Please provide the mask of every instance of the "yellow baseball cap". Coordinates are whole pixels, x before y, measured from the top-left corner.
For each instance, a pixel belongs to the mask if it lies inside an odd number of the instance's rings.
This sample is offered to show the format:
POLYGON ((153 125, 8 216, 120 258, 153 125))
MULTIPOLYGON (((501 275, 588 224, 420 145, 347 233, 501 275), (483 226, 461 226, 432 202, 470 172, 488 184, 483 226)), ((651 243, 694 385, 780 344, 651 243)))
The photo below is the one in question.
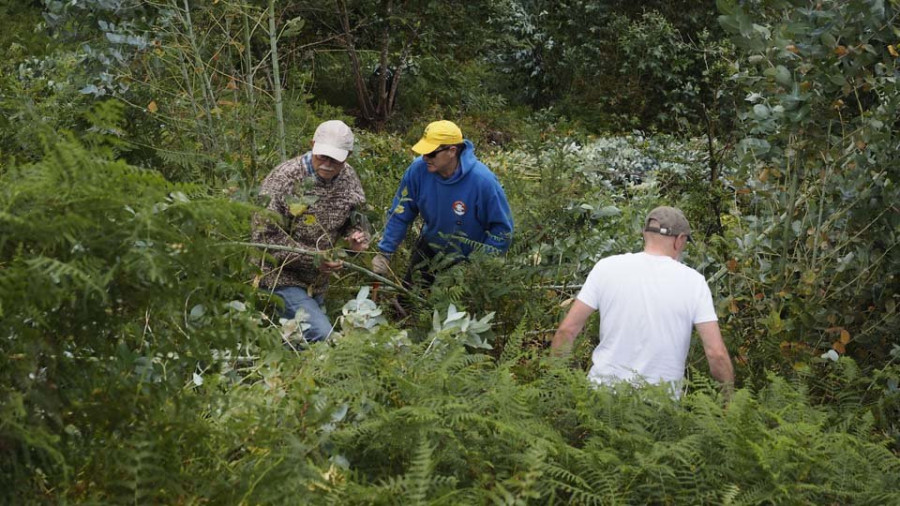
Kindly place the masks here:
POLYGON ((464 141, 461 130, 455 123, 445 120, 441 120, 430 123, 425 129, 423 136, 411 149, 418 154, 422 155, 427 154, 432 152, 442 145, 460 144, 464 141))

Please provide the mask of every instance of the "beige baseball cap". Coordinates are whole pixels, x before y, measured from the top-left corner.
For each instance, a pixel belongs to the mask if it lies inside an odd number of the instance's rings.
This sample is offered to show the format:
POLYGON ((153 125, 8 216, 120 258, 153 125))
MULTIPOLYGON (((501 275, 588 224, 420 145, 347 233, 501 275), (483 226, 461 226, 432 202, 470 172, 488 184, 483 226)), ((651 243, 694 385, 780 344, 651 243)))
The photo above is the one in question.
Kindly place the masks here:
POLYGON ((341 162, 345 161, 352 150, 354 146, 354 135, 349 127, 343 122, 339 120, 330 120, 322 123, 317 127, 313 137, 314 144, 312 150, 313 154, 327 156, 341 162))

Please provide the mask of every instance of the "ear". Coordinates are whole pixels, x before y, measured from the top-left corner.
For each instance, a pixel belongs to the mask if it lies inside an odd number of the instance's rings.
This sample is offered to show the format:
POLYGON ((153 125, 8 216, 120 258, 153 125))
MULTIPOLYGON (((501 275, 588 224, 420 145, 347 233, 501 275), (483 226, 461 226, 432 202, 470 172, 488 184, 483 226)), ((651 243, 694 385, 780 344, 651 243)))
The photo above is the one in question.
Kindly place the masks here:
POLYGON ((675 249, 680 252, 684 249, 688 240, 687 235, 683 234, 679 234, 676 238, 674 245, 675 249))

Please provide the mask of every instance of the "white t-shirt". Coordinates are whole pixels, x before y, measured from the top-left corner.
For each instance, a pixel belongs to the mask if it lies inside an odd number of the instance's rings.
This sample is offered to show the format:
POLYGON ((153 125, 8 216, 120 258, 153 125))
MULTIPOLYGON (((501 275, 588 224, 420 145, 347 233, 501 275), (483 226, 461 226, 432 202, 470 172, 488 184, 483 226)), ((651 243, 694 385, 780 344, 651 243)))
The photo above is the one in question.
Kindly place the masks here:
POLYGON ((619 381, 658 383, 669 382, 676 384, 683 379, 693 324, 717 320, 709 287, 700 273, 667 256, 658 256, 642 252, 618 255, 599 260, 576 298, 600 313, 600 341, 592 355, 593 365, 587 377, 597 383, 608 383, 619 381))

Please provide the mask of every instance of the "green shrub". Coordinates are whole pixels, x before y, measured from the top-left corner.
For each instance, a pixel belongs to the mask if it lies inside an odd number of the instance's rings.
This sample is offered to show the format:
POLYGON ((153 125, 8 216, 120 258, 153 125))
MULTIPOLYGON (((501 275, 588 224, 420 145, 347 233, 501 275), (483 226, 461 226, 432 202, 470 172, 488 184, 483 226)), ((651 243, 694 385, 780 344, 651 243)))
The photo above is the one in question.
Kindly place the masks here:
MULTIPOLYGON (((108 158, 101 139, 88 139, 94 147, 89 150, 69 135, 44 136, 45 155, 33 164, 10 167, 2 176, 0 209, 0 365, 2 414, 3 491, 8 500, 46 480, 61 486, 72 485, 82 462, 98 458, 90 452, 62 451, 103 441, 140 444, 126 435, 132 430, 146 429, 151 439, 161 436, 157 429, 166 423, 159 411, 183 408, 178 396, 194 370, 212 362, 214 355, 259 342, 257 325, 245 308, 254 301, 245 281, 250 277, 246 255, 221 245, 223 240, 240 238, 246 234, 251 208, 208 197, 201 187, 169 184, 157 173, 108 158)), ((99 108, 96 117, 108 116, 110 105, 99 108)), ((160 452, 152 457, 167 462, 160 452)))
MULTIPOLYGON (((797 8, 799 1, 741 5, 723 0, 721 20, 740 50, 733 79, 746 92, 746 105, 739 113, 739 140, 730 179, 735 190, 735 204, 727 218, 725 238, 734 248, 727 266, 727 282, 722 307, 729 312, 726 329, 739 337, 739 359, 748 364, 755 379, 764 380, 763 370, 776 370, 788 376, 796 370, 805 373, 823 353, 848 354, 862 365, 864 377, 894 361, 889 354, 898 345, 896 329, 900 321, 896 307, 898 287, 897 216, 892 210, 898 197, 895 153, 900 92, 895 77, 899 65, 894 44, 897 5, 859 2, 824 2, 813 8, 797 8)), ((861 405, 873 406, 886 391, 868 386, 851 388, 861 405)), ((807 381, 831 403, 829 380, 815 373, 807 381)))

